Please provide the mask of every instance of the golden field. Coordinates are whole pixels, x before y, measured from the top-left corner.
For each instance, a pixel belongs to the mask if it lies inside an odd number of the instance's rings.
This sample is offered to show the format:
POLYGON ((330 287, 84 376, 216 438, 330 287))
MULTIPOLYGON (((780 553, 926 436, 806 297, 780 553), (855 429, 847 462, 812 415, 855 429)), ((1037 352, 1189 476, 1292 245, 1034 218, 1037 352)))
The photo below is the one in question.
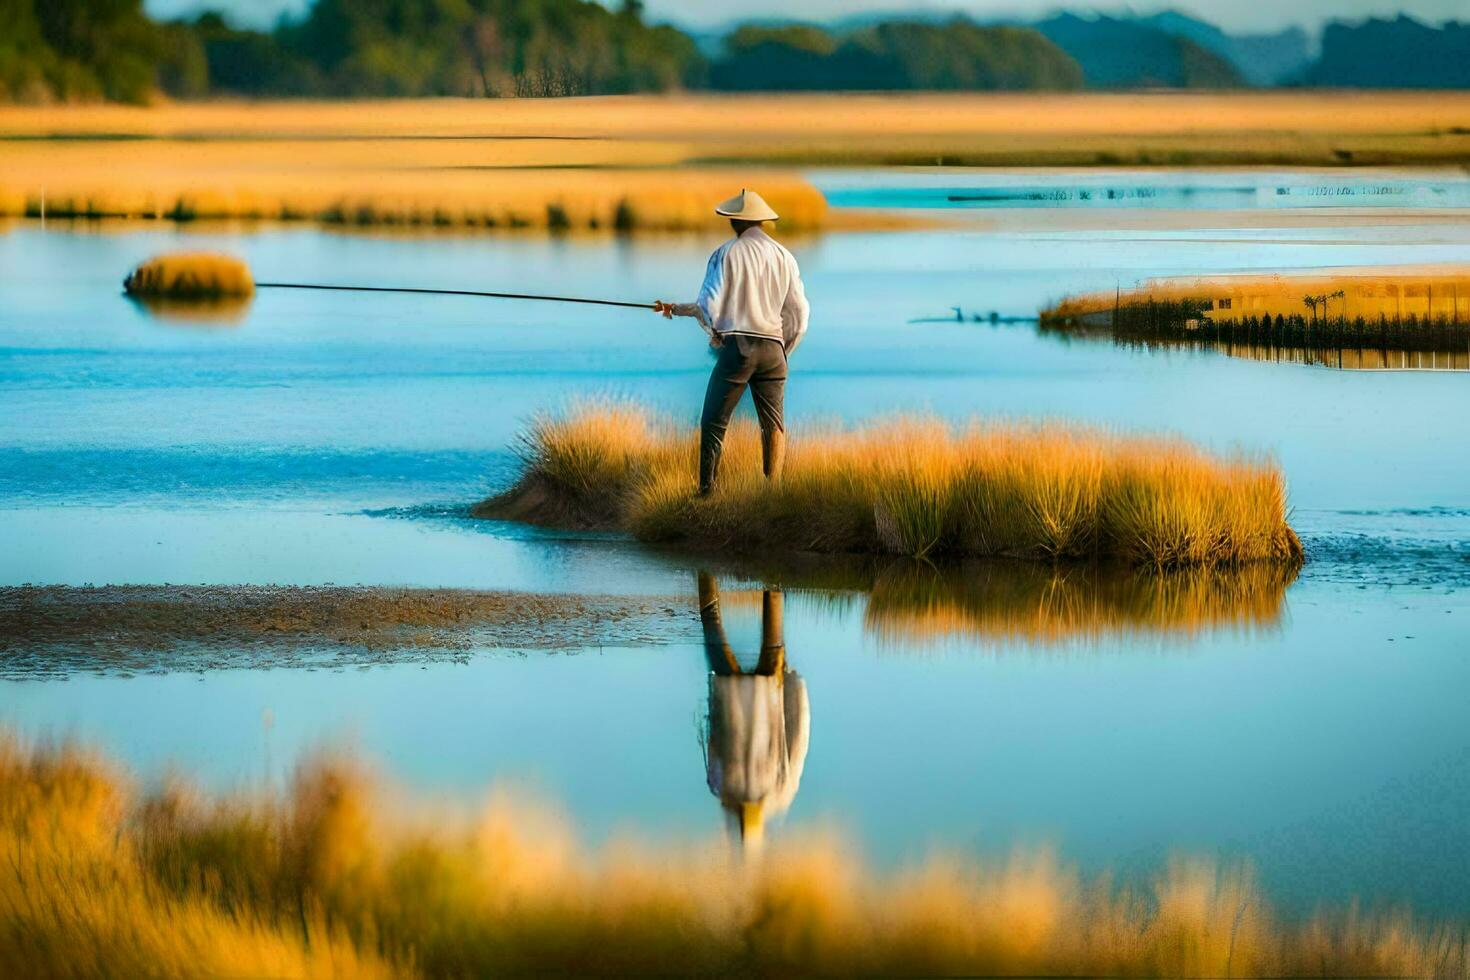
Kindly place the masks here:
POLYGON ((1245 92, 1220 93, 713 95, 611 96, 546 100, 410 100, 371 102, 196 103, 147 108, 107 105, 67 107, 0 107, 0 137, 141 137, 208 140, 410 140, 408 148, 372 148, 373 154, 418 155, 422 141, 437 139, 528 142, 528 148, 480 147, 476 158, 487 165, 630 164, 706 163, 712 160, 881 163, 970 163, 1021 164, 1170 163, 1169 155, 1189 154, 1193 163, 1288 163, 1302 164, 1453 162, 1470 161, 1470 92, 1245 92), (590 149, 553 145, 590 141, 590 149), (1098 160, 1099 153, 1120 155, 1120 160, 1098 160))
POLYGON ((881 876, 832 835, 793 837, 743 861, 717 842, 655 847, 627 835, 598 850, 582 847, 565 819, 546 807, 497 793, 477 813, 430 805, 388 792, 351 760, 319 760, 300 769, 285 794, 208 795, 176 780, 148 794, 107 761, 74 748, 35 748, 0 738, 0 963, 14 976, 448 977, 527 974, 785 976, 832 975, 1341 976, 1470 976, 1466 928, 1416 922, 1406 913, 1371 915, 1349 906, 1296 923, 1276 916, 1248 869, 1177 858, 1139 887, 1085 879, 1044 849, 984 862, 952 853, 881 876))
POLYGON ((157 106, 0 107, 0 215, 311 220, 366 225, 623 230, 706 228, 712 204, 745 184, 759 188, 794 228, 822 228, 834 221, 819 193, 791 168, 821 165, 964 165, 1033 166, 1264 164, 1327 166, 1378 164, 1441 165, 1470 162, 1470 93, 1330 93, 640 96, 537 100, 209 103, 157 106))
POLYGON ((1122 436, 1065 424, 975 423, 956 431, 938 420, 901 418, 864 429, 817 429, 792 435, 783 479, 771 485, 761 476, 759 434, 752 423, 736 424, 727 433, 721 479, 708 499, 695 496, 699 434, 652 418, 636 405, 595 403, 536 420, 522 442, 523 472, 514 488, 477 506, 478 516, 566 525, 626 529, 644 541, 684 543, 708 550, 736 549, 751 552, 888 553, 922 558, 943 555, 1019 558, 1044 561, 1101 559, 1154 568, 1302 561, 1301 544, 1287 522, 1285 481, 1278 467, 1266 460, 1208 455, 1176 440, 1122 436))

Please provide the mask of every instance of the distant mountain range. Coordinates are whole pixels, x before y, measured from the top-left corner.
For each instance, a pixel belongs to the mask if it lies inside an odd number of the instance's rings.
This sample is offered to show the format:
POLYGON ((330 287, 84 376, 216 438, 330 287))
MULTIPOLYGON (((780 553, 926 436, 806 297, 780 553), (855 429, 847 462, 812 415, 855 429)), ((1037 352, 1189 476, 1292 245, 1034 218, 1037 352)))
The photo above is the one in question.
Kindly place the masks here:
POLYGON ((1212 24, 1176 11, 1165 11, 1140 19, 1138 23, 1191 41, 1229 61, 1249 85, 1270 86, 1292 81, 1305 70, 1311 59, 1309 37, 1302 28, 1294 26, 1276 33, 1231 35, 1212 24))
MULTIPOLYGON (((1145 16, 1059 13, 1041 21, 975 18, 977 23, 1035 28, 1080 63, 1091 87, 1190 86, 1272 86, 1292 83, 1302 76, 1312 62, 1310 37, 1300 26, 1266 34, 1230 34, 1206 21, 1173 9, 1145 16)), ((881 23, 900 21, 943 24, 963 15, 952 9, 926 8, 863 13, 833 20, 821 25, 836 33, 861 30, 881 23)), ((745 20, 690 33, 707 57, 719 58, 726 38, 740 25, 776 27, 802 22, 791 18, 768 17, 745 20)))
POLYGON ((1079 63, 1088 87, 1115 88, 1163 87, 1176 88, 1236 88, 1247 84, 1243 72, 1227 57, 1182 34, 1171 32, 1137 19, 1102 16, 1082 17, 1067 12, 1030 24, 1079 63))
POLYGON ((1391 20, 1371 19, 1355 25, 1332 23, 1325 27, 1321 58, 1304 73, 1303 82, 1314 85, 1344 87, 1470 88, 1470 23, 1449 22, 1436 29, 1406 16, 1391 20))

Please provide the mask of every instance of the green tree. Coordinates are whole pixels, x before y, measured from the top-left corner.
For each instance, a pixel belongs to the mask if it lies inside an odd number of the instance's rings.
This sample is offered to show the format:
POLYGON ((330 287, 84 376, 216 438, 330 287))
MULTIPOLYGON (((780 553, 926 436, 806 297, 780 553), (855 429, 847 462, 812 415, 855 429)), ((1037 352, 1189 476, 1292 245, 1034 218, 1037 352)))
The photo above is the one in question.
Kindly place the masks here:
POLYGON ((913 89, 940 90, 1067 89, 1080 87, 1083 76, 1077 63, 1035 30, 1007 27, 982 27, 962 17, 941 25, 910 21, 886 21, 839 38, 817 27, 798 25, 771 28, 747 26, 737 29, 726 41, 726 55, 710 69, 714 87, 741 90, 858 90, 913 89))

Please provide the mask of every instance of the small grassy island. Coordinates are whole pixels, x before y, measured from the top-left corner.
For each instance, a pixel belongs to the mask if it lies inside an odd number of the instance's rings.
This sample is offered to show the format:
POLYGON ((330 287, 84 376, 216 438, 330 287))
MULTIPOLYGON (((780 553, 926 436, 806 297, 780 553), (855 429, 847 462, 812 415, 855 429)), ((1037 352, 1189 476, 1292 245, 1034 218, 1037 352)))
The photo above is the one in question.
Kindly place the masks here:
POLYGON ((522 440, 523 473, 511 489, 476 506, 476 516, 568 527, 626 530, 647 542, 676 542, 703 549, 768 552, 883 553, 913 556, 1001 557, 1045 561, 1109 561, 1154 568, 1221 566, 1261 562, 1300 564, 1304 552, 1289 523, 1284 477, 1274 462, 1242 456, 1215 457, 1174 439, 1126 437, 1073 425, 972 422, 959 430, 937 420, 900 418, 866 428, 809 430, 792 437, 784 480, 768 487, 759 471, 759 434, 751 424, 735 425, 728 434, 722 482, 711 496, 700 499, 693 490, 698 437, 634 406, 599 404, 537 419, 522 440))
POLYGON ((1303 350, 1342 349, 1383 351, 1464 353, 1470 345, 1470 269, 1460 265, 1434 267, 1345 269, 1327 273, 1151 279, 1129 289, 1068 297, 1040 314, 1041 329, 1064 333, 1107 332, 1123 343, 1174 345, 1254 345, 1303 350))

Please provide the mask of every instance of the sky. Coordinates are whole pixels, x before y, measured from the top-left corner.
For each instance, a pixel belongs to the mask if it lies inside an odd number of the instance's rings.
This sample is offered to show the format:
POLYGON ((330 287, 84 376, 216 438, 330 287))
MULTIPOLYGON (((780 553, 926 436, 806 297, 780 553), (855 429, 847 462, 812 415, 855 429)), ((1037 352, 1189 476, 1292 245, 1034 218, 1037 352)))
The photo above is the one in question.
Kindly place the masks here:
MULTIPOLYGON (((949 10, 963 11, 982 19, 1006 17, 1037 18, 1062 8, 1078 12, 1094 9, 1115 13, 1128 8, 1122 4, 1094 3, 1063 4, 1055 0, 791 0, 743 0, 738 4, 723 0, 645 0, 649 17, 696 29, 724 24, 741 19, 774 16, 822 21, 870 11, 891 12, 949 10)), ((1435 24, 1448 19, 1470 19, 1470 0, 1290 0, 1278 3, 1264 3, 1259 0, 1166 0, 1157 4, 1133 3, 1130 8, 1144 14, 1171 7, 1210 21, 1232 32, 1272 31, 1296 24, 1315 32, 1329 19, 1355 20, 1370 16, 1393 17, 1400 11, 1435 24)), ((157 17, 172 17, 212 8, 226 11, 237 24, 266 28, 282 13, 299 13, 311 0, 145 0, 145 7, 157 17)))

